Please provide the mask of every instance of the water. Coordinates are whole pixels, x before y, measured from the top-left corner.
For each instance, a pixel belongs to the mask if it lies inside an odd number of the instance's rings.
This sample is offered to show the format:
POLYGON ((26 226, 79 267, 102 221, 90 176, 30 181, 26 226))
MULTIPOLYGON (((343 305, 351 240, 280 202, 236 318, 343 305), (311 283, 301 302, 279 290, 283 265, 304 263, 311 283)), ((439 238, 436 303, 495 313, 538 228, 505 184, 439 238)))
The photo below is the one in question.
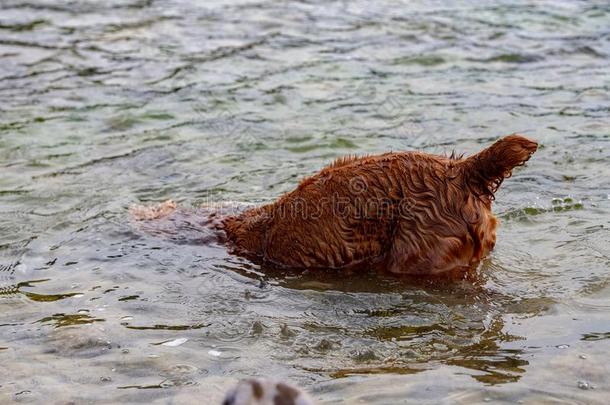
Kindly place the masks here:
POLYGON ((287 379, 307 389, 321 403, 485 402, 552 401, 603 403, 608 396, 610 336, 610 7, 606 1, 505 2, 395 1, 214 1, 2 1, 0 10, 0 402, 219 402, 225 390, 241 377, 256 375, 287 379), (131 203, 155 203, 172 197, 184 208, 221 200, 259 203, 273 199, 338 156, 396 150, 473 153, 496 138, 512 132, 523 132, 543 145, 528 164, 502 185, 494 208, 502 221, 495 250, 474 279, 452 283, 410 282, 369 274, 335 275, 271 273, 243 259, 228 255, 222 246, 197 244, 197 230, 183 224, 180 236, 151 235, 130 222, 127 209, 131 203))

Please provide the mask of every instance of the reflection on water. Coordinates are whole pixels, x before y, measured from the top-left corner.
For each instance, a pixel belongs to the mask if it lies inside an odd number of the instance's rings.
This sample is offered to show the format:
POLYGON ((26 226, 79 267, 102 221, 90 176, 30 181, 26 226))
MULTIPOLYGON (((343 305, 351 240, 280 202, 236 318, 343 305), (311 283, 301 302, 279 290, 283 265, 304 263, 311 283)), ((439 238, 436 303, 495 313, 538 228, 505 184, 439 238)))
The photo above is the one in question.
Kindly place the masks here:
POLYGON ((342 294, 324 296, 324 305, 334 309, 330 314, 320 308, 315 314, 315 321, 307 324, 310 331, 329 329, 335 333, 336 339, 325 338, 312 349, 325 352, 325 358, 333 357, 331 364, 311 371, 327 373, 336 378, 360 374, 409 374, 423 371, 439 364, 454 365, 483 372, 472 376, 477 380, 490 384, 517 381, 529 363, 521 358, 523 349, 503 349, 502 342, 524 341, 525 337, 509 334, 505 329, 505 321, 502 315, 508 311, 522 317, 530 317, 546 310, 554 303, 551 299, 537 299, 519 300, 485 288, 484 276, 462 282, 450 281, 446 286, 438 286, 440 279, 426 280, 383 279, 375 275, 353 275, 347 280, 342 273, 329 278, 305 274, 279 283, 291 288, 316 290, 336 293, 340 291, 350 294, 348 299, 342 294), (366 342, 365 346, 345 347, 346 336, 366 342), (337 325, 337 318, 341 318, 341 326, 337 325))
POLYGON ((609 392, 610 272, 609 106, 610 8, 606 2, 537 2, 361 1, 291 2, 225 0, 216 2, 115 0, 109 1, 7 1, 0 2, 0 283, 0 402, 195 402, 203 398, 219 403, 225 389, 246 375, 289 379, 309 390, 321 403, 395 403, 408 399, 415 402, 552 401, 603 403, 609 392), (290 273, 264 268, 229 254, 203 227, 196 206, 231 201, 258 204, 273 199, 340 155, 418 149, 433 153, 477 151, 497 136, 522 131, 542 144, 533 159, 502 186, 494 208, 502 222, 494 254, 469 279, 400 279, 368 272, 290 273), (189 214, 148 228, 129 221, 129 205, 174 198, 189 214))

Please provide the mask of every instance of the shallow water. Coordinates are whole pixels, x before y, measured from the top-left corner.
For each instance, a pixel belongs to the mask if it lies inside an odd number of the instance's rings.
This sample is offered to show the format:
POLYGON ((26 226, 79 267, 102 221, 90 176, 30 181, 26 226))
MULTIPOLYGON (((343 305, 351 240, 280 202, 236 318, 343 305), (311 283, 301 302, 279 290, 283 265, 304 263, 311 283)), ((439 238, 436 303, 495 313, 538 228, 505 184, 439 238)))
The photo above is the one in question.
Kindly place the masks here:
POLYGON ((257 375, 288 379, 307 389, 322 403, 484 402, 549 401, 604 403, 610 392, 610 118, 610 7, 606 1, 507 2, 395 1, 218 1, 211 4, 189 1, 2 1, 0 10, 0 402, 96 402, 215 403, 238 378, 257 375), (128 205, 174 199, 187 208, 218 201, 262 202, 271 200, 340 155, 399 150, 475 152, 499 136, 513 132, 526 133, 543 145, 529 163, 503 184, 494 207, 502 222, 495 251, 481 266, 477 278, 453 283, 413 283, 372 275, 276 274, 229 254, 220 246, 198 244, 198 231, 183 223, 183 238, 153 236, 129 222, 128 205))

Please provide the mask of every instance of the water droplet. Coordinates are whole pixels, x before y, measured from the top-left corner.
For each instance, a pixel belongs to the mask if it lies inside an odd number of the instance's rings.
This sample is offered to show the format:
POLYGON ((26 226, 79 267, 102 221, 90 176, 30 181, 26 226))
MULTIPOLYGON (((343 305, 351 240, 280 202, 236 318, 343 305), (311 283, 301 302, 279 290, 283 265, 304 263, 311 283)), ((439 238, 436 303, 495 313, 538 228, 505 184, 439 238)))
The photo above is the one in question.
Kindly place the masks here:
POLYGON ((593 388, 594 387, 587 382, 585 381, 580 380, 582 381, 578 381, 578 388, 582 389, 583 390, 588 390, 593 388))
POLYGON ((565 344, 560 344, 562 345, 557 345, 556 348, 561 349, 568 349, 569 347, 569 345, 565 344))
POLYGON ((588 357, 586 355, 582 354, 578 357, 581 359, 585 359, 588 357))
POLYGON ((222 354, 220 351, 216 350, 209 350, 208 352, 211 356, 218 357, 222 354))

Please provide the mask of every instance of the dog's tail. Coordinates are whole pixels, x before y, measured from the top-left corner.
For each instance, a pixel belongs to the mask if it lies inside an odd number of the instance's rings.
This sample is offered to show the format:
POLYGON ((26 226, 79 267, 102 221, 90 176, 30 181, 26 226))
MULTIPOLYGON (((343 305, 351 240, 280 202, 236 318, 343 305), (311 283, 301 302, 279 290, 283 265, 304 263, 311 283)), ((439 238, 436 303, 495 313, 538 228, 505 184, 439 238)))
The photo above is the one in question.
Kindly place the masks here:
POLYGON ((493 199, 494 194, 497 190, 505 178, 510 177, 513 168, 523 165, 537 149, 538 145, 535 141, 526 138, 520 135, 512 134, 497 141, 492 145, 478 153, 467 158, 458 164, 462 167, 464 178, 467 184, 476 193, 480 195, 485 195, 493 199))

